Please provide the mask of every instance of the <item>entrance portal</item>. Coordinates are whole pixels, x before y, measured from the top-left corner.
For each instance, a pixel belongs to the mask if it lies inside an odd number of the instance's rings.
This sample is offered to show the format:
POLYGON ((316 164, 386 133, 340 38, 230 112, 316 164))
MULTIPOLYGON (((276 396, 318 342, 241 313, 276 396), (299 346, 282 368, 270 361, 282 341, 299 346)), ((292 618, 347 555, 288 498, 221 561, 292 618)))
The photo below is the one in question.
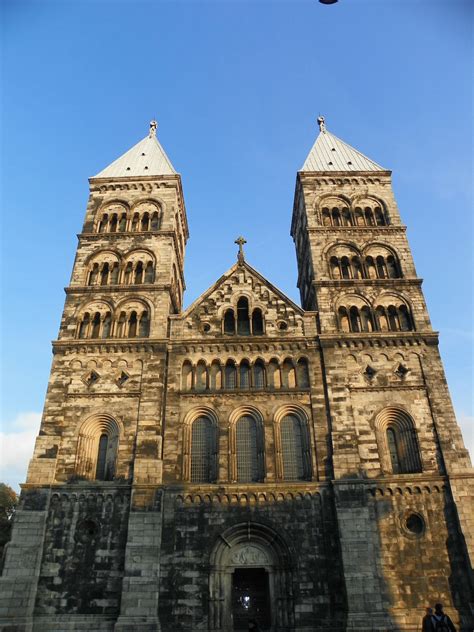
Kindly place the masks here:
POLYGON ((232 576, 232 604, 233 626, 234 630, 248 630, 248 624, 250 620, 255 620, 263 631, 271 628, 271 620, 269 590, 269 579, 267 571, 262 568, 241 568, 235 570, 232 576))

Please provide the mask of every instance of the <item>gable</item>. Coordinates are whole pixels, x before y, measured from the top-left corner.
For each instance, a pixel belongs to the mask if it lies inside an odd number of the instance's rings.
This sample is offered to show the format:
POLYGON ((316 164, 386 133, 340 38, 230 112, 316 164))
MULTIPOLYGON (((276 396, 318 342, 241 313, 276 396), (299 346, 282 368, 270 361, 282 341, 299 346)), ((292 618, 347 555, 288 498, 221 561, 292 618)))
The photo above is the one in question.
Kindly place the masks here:
POLYGON ((181 315, 182 325, 182 334, 186 337, 202 336, 208 338, 224 336, 224 320, 226 312, 232 310, 237 321, 237 306, 242 304, 241 299, 247 299, 249 318, 251 322, 253 314, 257 323, 258 315, 254 310, 260 310, 263 320, 263 333, 258 333, 259 336, 303 335, 303 310, 280 291, 249 265, 245 262, 235 265, 181 315))

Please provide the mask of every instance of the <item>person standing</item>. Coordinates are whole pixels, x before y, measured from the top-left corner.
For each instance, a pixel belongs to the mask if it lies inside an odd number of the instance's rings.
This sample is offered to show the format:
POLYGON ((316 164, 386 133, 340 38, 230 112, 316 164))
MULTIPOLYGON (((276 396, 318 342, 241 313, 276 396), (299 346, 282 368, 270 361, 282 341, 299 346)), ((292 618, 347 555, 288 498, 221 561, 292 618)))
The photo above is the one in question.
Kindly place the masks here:
POLYGON ((456 632, 456 629, 449 616, 443 612, 443 606, 440 602, 435 605, 435 612, 431 615, 432 627, 432 632, 456 632))

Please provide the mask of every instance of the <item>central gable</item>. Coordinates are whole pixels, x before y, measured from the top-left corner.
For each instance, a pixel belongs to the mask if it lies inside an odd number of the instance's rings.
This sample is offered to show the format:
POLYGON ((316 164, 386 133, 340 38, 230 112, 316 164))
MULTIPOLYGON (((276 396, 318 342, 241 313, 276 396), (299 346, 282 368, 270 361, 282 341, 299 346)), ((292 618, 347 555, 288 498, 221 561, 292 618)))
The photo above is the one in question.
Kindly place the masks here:
POLYGON ((186 337, 241 337, 303 335, 303 310, 244 261, 237 263, 208 290, 195 301, 180 317, 182 324, 182 334, 186 337))

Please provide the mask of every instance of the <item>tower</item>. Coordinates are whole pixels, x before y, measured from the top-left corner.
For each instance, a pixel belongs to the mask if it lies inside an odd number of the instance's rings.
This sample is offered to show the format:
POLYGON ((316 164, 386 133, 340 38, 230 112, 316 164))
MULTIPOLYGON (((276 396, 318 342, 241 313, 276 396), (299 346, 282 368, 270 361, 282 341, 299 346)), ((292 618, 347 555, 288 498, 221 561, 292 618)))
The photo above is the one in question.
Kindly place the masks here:
POLYGON ((451 406, 437 345, 392 189, 389 172, 329 132, 320 116, 320 133, 297 177, 291 233, 295 241, 302 308, 246 262, 243 237, 239 237, 236 263, 192 304, 183 309, 184 253, 188 233, 181 181, 157 139, 153 120, 148 136, 90 180, 90 195, 57 340, 53 342, 53 361, 42 422, 0 578, 0 630, 7 632, 82 630, 145 632, 164 630, 223 632, 247 629, 251 618, 272 632, 416 631, 427 602, 441 600, 463 632, 472 629, 472 470, 451 406))

